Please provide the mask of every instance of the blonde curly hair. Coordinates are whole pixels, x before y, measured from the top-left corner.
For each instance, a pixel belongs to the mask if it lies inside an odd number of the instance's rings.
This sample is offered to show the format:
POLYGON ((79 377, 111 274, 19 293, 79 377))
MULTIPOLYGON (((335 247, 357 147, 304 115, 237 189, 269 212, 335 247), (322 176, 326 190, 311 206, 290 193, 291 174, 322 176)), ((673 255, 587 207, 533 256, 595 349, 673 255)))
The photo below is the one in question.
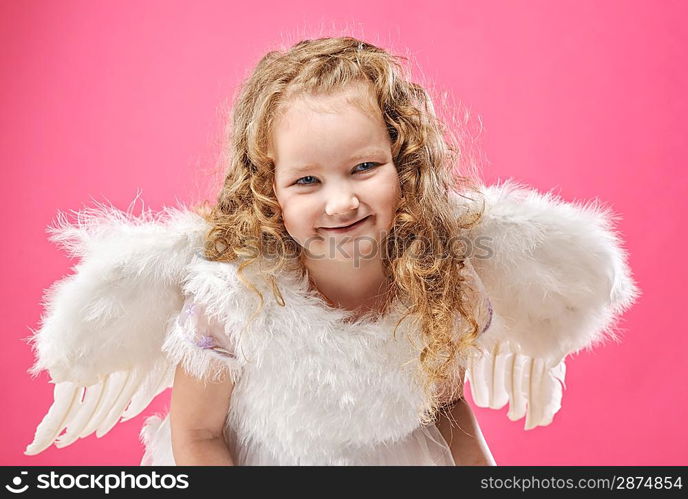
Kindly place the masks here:
POLYGON ((424 344, 419 347, 420 377, 428 402, 423 422, 433 421, 440 403, 438 387, 456 379, 456 362, 474 346, 479 330, 472 303, 477 295, 464 274, 467 247, 455 245, 482 217, 484 206, 459 213, 450 197, 451 192, 472 200, 467 193, 481 195, 476 179, 454 173, 453 168, 461 153, 454 133, 436 116, 431 98, 422 86, 410 81, 400 60, 407 58, 393 55, 373 45, 351 37, 330 37, 301 41, 286 51, 272 51, 266 54, 240 88, 234 101, 229 129, 229 147, 225 149, 226 175, 216 203, 211 206, 207 201, 195 208, 210 225, 204 245, 204 257, 210 261, 239 262, 239 278, 260 297, 259 313, 265 303, 262 294, 241 272, 256 261, 279 306, 286 306, 275 279, 276 273, 285 270, 306 274, 300 258, 294 259, 285 255, 301 255, 302 248, 285 229, 279 205, 273 191, 274 164, 268 153, 273 127, 281 111, 280 107, 295 89, 311 93, 332 93, 356 81, 371 84, 392 142, 392 157, 400 180, 401 197, 391 229, 385 239, 383 265, 390 282, 384 310, 398 298, 405 306, 405 313, 394 329, 407 317, 417 322, 424 344))

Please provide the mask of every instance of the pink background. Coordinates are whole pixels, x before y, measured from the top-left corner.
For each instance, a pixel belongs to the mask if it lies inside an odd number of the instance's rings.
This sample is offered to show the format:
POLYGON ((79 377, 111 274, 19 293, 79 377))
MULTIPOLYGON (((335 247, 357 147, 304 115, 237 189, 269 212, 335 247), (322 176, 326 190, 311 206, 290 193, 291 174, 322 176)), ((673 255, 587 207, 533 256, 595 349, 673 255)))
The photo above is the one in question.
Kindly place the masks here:
POLYGON ((136 438, 145 416, 168 408, 169 390, 133 421, 121 423, 100 440, 93 435, 61 450, 52 447, 34 458, 22 454, 53 398, 46 372, 34 381, 26 372, 34 360, 25 339, 38 324, 42 290, 69 271, 72 263, 48 241, 44 230, 57 213, 107 200, 124 210, 141 188, 144 203, 152 209, 198 199, 206 190, 217 153, 224 107, 242 78, 267 50, 289 45, 305 37, 352 34, 413 58, 415 76, 466 106, 485 128, 476 137, 475 149, 483 154, 483 176, 489 184, 509 176, 545 191, 552 189, 568 201, 600 198, 622 217, 618 225, 630 254, 630 262, 643 296, 621 323, 624 340, 570 358, 563 407, 551 425, 524 432, 524 421, 509 422, 505 410, 475 409, 498 465, 688 465, 686 332, 685 297, 686 268, 679 214, 686 214, 686 173, 687 9, 682 1, 432 2, 424 9, 419 2, 352 0, 324 7, 322 2, 301 0, 288 3, 173 2, 5 1, 0 5, 1 130, 2 276, 2 417, 0 465, 138 464, 143 450, 136 438))

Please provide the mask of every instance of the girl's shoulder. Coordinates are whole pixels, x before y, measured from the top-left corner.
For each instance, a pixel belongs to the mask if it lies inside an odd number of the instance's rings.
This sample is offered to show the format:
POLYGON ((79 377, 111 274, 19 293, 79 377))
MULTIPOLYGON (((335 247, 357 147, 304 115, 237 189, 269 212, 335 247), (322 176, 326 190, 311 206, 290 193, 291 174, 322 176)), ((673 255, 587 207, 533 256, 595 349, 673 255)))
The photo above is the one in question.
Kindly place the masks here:
POLYGON ((313 297, 308 294, 306 281, 295 272, 288 270, 265 272, 266 267, 257 261, 244 265, 245 260, 239 259, 231 261, 215 261, 209 260, 200 254, 196 254, 188 264, 181 282, 181 288, 184 295, 190 297, 210 315, 225 324, 231 324, 237 327, 269 321, 273 324, 273 328, 278 327, 286 319, 316 305, 313 297))

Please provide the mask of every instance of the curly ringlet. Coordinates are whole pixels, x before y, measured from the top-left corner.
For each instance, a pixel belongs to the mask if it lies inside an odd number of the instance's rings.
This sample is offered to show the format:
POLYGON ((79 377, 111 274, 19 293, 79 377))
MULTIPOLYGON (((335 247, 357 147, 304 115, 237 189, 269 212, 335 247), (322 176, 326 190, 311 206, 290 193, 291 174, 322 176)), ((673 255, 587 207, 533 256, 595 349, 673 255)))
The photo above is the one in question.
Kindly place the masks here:
POLYGON ((485 203, 467 203, 468 209, 459 214, 449 196, 451 191, 468 200, 482 199, 476 176, 456 173, 455 166, 462 155, 456 136, 436 115, 431 98, 423 87, 411 81, 401 61, 407 59, 352 37, 329 37, 301 41, 285 51, 271 51, 262 58, 236 94, 229 125, 228 146, 224 152, 226 175, 216 204, 203 203, 195 208, 209 224, 203 251, 207 260, 229 262, 239 260, 239 277, 261 300, 252 320, 264 305, 263 294, 242 274, 246 266, 257 263, 278 304, 286 306, 274 276, 282 270, 295 271, 303 278, 305 270, 301 260, 287 257, 300 254, 301 248, 285 229, 280 208, 273 191, 274 163, 268 155, 273 126, 289 97, 301 92, 330 94, 351 84, 364 82, 372 88, 391 139, 393 161, 400 179, 401 197, 392 226, 385 239, 384 271, 391 281, 383 311, 396 299, 403 303, 405 312, 393 331, 408 317, 420 331, 424 344, 419 346, 420 378, 428 402, 422 422, 434 421, 440 403, 438 386, 447 387, 457 383, 446 383, 457 378, 457 360, 465 359, 479 333, 474 311, 477 294, 463 271, 467 254, 448 247, 481 220, 485 203))

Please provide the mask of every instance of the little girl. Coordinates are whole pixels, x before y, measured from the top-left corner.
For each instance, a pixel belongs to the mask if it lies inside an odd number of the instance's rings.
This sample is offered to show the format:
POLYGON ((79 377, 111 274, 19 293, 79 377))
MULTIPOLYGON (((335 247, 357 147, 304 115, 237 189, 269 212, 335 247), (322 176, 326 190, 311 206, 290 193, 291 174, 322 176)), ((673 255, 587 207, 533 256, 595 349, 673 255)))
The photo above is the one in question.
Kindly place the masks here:
POLYGON ((453 184, 439 127, 425 111, 429 101, 421 88, 400 79, 392 58, 379 49, 354 39, 326 39, 301 42, 285 54, 270 53, 261 61, 239 97, 233 121, 232 161, 220 200, 207 218, 212 228, 205 247, 207 260, 231 262, 253 250, 247 261, 269 258, 273 268, 262 273, 278 276, 277 268, 307 276, 307 290, 282 281, 275 289, 276 307, 270 307, 268 325, 242 337, 245 354, 267 364, 238 376, 241 366, 214 385, 203 384, 203 372, 183 363, 189 358, 184 338, 192 333, 199 344, 218 344, 227 359, 237 360, 236 330, 225 336, 222 321, 210 328, 203 307, 189 297, 184 318, 164 347, 180 366, 175 373, 170 420, 174 458, 178 464, 454 464, 448 439, 467 451, 466 461, 484 465, 494 462, 467 405, 460 401, 462 375, 456 359, 486 325, 487 316, 478 317, 465 297, 464 255, 450 248, 448 235, 459 234, 463 221, 456 216, 448 195, 453 184), (419 425, 420 394, 410 390, 411 374, 404 364, 421 355, 428 380, 447 384, 442 394, 426 401, 427 417, 441 404, 452 404, 464 431, 443 435, 432 425, 419 425), (403 289, 430 346, 416 353, 406 339, 394 339, 391 306, 403 289), (230 439, 223 437, 226 415, 230 409, 230 439), (464 337, 457 335, 459 316, 466 324, 464 337), (315 307, 313 321, 308 320, 310 307, 315 307), (295 313, 303 320, 293 324, 295 313))
MULTIPOLYGON (((407 79, 395 58, 377 47, 350 37, 301 41, 286 52, 268 52, 244 84, 234 106, 228 171, 216 204, 191 210, 167 210, 165 220, 145 216, 135 221, 113 209, 81 213, 78 228, 63 221, 54 236, 84 260, 74 276, 52 289, 43 326, 35 338, 39 358, 31 373, 47 368, 56 384, 55 402, 25 453, 34 455, 56 441, 60 448, 96 430, 99 437, 119 421, 139 414, 156 394, 173 385, 170 414, 148 418, 141 434, 147 449, 141 464, 296 465, 495 465, 472 411, 463 399, 463 378, 469 376, 476 404, 498 408, 511 401, 511 419, 527 416, 527 427, 548 424, 558 408, 565 355, 590 344, 637 295, 620 249, 602 235, 581 242, 602 248, 581 247, 578 254, 567 253, 555 271, 522 240, 544 241, 543 235, 507 224, 498 227, 484 220, 485 206, 515 211, 551 204, 549 223, 560 223, 566 207, 547 198, 519 198, 517 190, 481 190, 471 179, 451 172, 457 155, 424 90, 407 79), (554 278, 571 262, 590 263, 580 285, 561 286, 554 278), (470 242, 478 235, 489 235, 486 259, 481 263, 470 242), (531 277, 518 304, 511 287, 528 272, 531 277), (615 274, 613 294, 599 270, 611 260, 615 274)), ((604 216, 581 210, 585 226, 605 230, 604 216)), ((570 236, 575 228, 567 218, 563 230, 548 233, 570 236)), ((553 240, 546 250, 564 248, 553 240)))

